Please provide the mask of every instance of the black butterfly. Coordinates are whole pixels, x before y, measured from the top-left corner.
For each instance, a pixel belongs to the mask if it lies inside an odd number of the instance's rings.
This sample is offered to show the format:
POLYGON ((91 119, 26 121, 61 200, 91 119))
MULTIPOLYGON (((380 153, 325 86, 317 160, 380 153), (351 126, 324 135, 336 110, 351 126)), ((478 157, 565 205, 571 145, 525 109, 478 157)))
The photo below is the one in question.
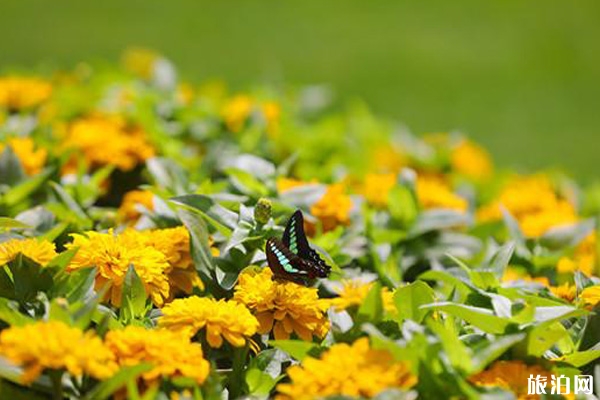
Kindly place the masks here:
POLYGON ((319 255, 316 251, 309 246, 304 230, 304 219, 301 211, 297 210, 292 216, 288 222, 281 241, 275 238, 268 239, 266 245, 266 252, 268 264, 274 275, 274 279, 282 279, 304 284, 308 281, 317 278, 324 278, 328 276, 331 269, 319 255))

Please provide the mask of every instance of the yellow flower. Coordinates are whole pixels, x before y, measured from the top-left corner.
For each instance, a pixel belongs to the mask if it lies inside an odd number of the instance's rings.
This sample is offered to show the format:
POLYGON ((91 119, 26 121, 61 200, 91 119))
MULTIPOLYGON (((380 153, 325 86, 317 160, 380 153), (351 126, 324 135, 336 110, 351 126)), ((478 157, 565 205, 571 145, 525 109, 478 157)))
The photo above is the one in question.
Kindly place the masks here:
POLYGON ((595 307, 600 301, 600 286, 591 286, 584 289, 580 294, 580 298, 584 305, 590 308, 595 307))
POLYGON ((66 247, 79 249, 67 268, 71 271, 95 266, 97 270, 96 281, 96 289, 102 289, 107 288, 106 299, 118 307, 121 303, 122 288, 125 276, 130 265, 132 265, 143 283, 147 293, 155 304, 161 306, 170 294, 169 282, 166 272, 169 268, 168 258, 161 251, 145 245, 145 241, 141 239, 141 235, 137 235, 130 232, 119 235, 114 235, 112 230, 107 233, 88 232, 84 235, 72 234, 73 242, 66 247))
POLYGON ((187 377, 194 380, 201 385, 207 378, 210 366, 208 361, 204 358, 201 345, 190 341, 190 339, 183 334, 162 329, 150 330, 136 326, 128 326, 121 330, 113 330, 108 332, 105 339, 106 345, 113 353, 119 366, 124 367, 147 363, 153 365, 152 369, 142 375, 146 383, 152 383, 161 378, 187 377))
MULTIPOLYGON (((364 301, 374 284, 373 282, 363 282, 356 279, 342 281, 342 285, 337 292, 338 297, 328 300, 329 305, 337 311, 341 311, 353 307, 359 307, 364 301)), ((381 295, 385 311, 390 312, 395 312, 396 308, 393 299, 393 292, 390 292, 388 288, 384 287, 381 292, 381 295)))
POLYGON ((371 156, 372 161, 375 171, 383 173, 399 173, 401 169, 407 165, 408 163, 407 157, 399 150, 395 148, 390 144, 384 145, 375 148, 371 156))
POLYGON ((480 146, 468 140, 463 140, 452 150, 451 157, 451 164, 454 171, 478 181, 486 179, 492 175, 493 169, 489 154, 480 146))
POLYGON ((308 182, 292 178, 278 177, 276 183, 278 193, 282 193, 291 189, 315 183, 317 183, 316 179, 308 182))
POLYGON ((417 197, 421 206, 425 209, 445 208, 463 212, 467 211, 468 207, 468 202, 461 197, 453 193, 447 184, 439 178, 427 176, 419 176, 416 183, 416 187, 417 197))
POLYGON ((338 225, 349 225, 350 221, 349 214, 352 207, 352 201, 350 197, 345 194, 345 187, 341 184, 333 184, 328 186, 326 193, 315 203, 311 206, 310 211, 313 216, 320 220, 324 232, 335 229, 338 225))
POLYGON ((386 207, 388 204, 388 195, 391 189, 396 185, 397 177, 395 173, 370 173, 365 176, 364 184, 362 188, 362 192, 369 204, 378 207, 386 207))
POLYGON ((222 115, 228 130, 232 132, 237 133, 243 129, 244 125, 251 114, 253 110, 253 102, 252 98, 246 95, 237 95, 230 99, 223 108, 222 115))
POLYGON ((512 267, 508 266, 510 267, 506 268, 502 278, 502 282, 511 282, 521 280, 525 282, 538 283, 544 286, 549 287, 550 283, 547 277, 533 277, 512 267))
POLYGON ((97 336, 92 332, 83 332, 77 328, 70 327, 62 322, 55 321, 43 322, 40 321, 20 327, 10 327, 0 332, 0 354, 15 364, 24 368, 24 372, 21 378, 24 383, 32 383, 46 369, 65 369, 73 376, 89 375, 98 379, 104 379, 110 377, 117 369, 113 355, 97 336))
POLYGON ((36 106, 42 103, 48 99, 52 92, 52 85, 47 81, 37 78, 13 77, 0 78, 0 106, 12 110, 20 110, 36 106))
MULTIPOLYGON (((153 147, 147 142, 146 134, 138 128, 130 128, 121 119, 96 116, 81 119, 74 122, 70 127, 63 143, 63 149, 71 149, 83 155, 88 167, 101 167, 107 165, 113 165, 123 171, 129 171, 155 154, 153 147)), ((76 164, 74 159, 67 166, 67 171, 73 170, 76 164)))
POLYGON ((594 232, 589 235, 576 247, 572 257, 563 257, 558 261, 557 268, 557 272, 562 273, 572 273, 576 271, 580 271, 589 276, 593 275, 596 265, 597 257, 596 246, 596 233, 594 232))
POLYGON ((302 364, 289 367, 287 372, 292 382, 277 385, 277 400, 284 400, 291 399, 306 400, 338 395, 366 398, 370 398, 389 388, 407 389, 417 384, 417 378, 411 372, 406 362, 396 362, 389 351, 371 349, 367 338, 360 338, 351 345, 343 343, 335 344, 318 359, 308 357, 303 360, 302 364))
POLYGON ((498 200, 479 209, 477 213, 477 219, 483 222, 498 220, 502 218, 501 206, 505 208, 518 222, 524 234, 529 237, 536 237, 541 235, 551 228, 576 222, 578 219, 573 205, 566 200, 559 197, 546 176, 538 175, 539 176, 521 177, 515 178, 506 184, 499 196, 498 200))
POLYGON ((42 148, 35 149, 35 143, 31 138, 27 137, 25 138, 12 138, 8 139, 6 144, 0 143, 0 153, 4 152, 4 148, 7 144, 19 159, 24 171, 28 175, 34 175, 41 172, 46 162, 47 156, 47 151, 42 148))
POLYGON ((147 190, 133 190, 126 193, 123 198, 122 202, 117 212, 119 219, 122 221, 135 223, 141 215, 139 208, 142 207, 148 210, 153 210, 153 198, 154 196, 152 192, 147 190))
POLYGON ((272 101, 268 101, 263 103, 261 108, 266 122, 266 130, 270 137, 277 137, 280 132, 280 122, 281 108, 278 103, 272 101))
POLYGON ((317 293, 317 289, 305 287, 291 282, 280 282, 272 280, 272 271, 265 267, 260 273, 242 273, 235 288, 234 300, 243 304, 253 311, 260 324, 258 332, 263 335, 273 330, 275 339, 288 339, 293 332, 303 340, 311 341, 314 335, 322 339, 330 327, 317 293))
POLYGON ((55 244, 46 240, 40 240, 33 238, 29 238, 27 239, 12 239, 2 243, 0 243, 0 266, 7 264, 9 262, 14 260, 19 253, 41 265, 44 266, 58 255, 55 250, 55 244))
POLYGON ((194 287, 204 289, 204 286, 195 269, 190 251, 190 238, 188 230, 183 226, 171 228, 140 231, 130 230, 126 230, 123 234, 132 236, 132 240, 138 241, 141 245, 154 248, 164 254, 169 265, 165 272, 167 274, 171 288, 171 297, 179 292, 182 292, 187 294, 191 293, 194 287))
POLYGON ((539 375, 547 378, 547 382, 551 381, 551 373, 538 365, 528 365, 521 361, 515 360, 513 361, 497 361, 490 367, 486 370, 470 377, 469 381, 476 386, 491 387, 498 387, 510 391, 516 395, 519 400, 529 400, 540 399, 539 395, 528 395, 528 382, 527 378, 531 375, 535 376, 539 375))
POLYGON ((562 285, 558 286, 550 286, 550 291, 557 297, 563 299, 568 302, 572 302, 576 297, 577 293, 577 289, 575 285, 572 285, 567 282, 562 285))
POLYGON ((247 339, 255 334, 259 325, 257 320, 244 305, 233 301, 217 300, 195 296, 176 300, 162 308, 163 316, 158 319, 159 326, 170 330, 184 333, 187 337, 192 337, 200 330, 205 328, 207 341, 212 347, 217 348, 221 347, 224 338, 232 345, 238 347, 244 346, 247 339))
POLYGON ((125 51, 123 55, 122 62, 125 68, 129 71, 145 79, 151 79, 156 61, 160 58, 160 55, 156 52, 152 50, 144 48, 130 48, 125 51))

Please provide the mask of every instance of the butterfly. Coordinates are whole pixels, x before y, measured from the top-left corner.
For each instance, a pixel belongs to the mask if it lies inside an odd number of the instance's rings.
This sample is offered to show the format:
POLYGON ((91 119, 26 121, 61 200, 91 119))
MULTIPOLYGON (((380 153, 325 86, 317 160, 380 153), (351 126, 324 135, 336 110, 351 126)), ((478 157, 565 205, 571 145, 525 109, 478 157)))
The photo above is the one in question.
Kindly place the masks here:
POLYGON ((268 238, 265 249, 267 257, 268 265, 273 272, 273 278, 292 281, 298 283, 305 284, 309 281, 316 278, 324 278, 329 275, 331 268, 319 255, 316 251, 309 246, 304 230, 304 219, 301 211, 297 209, 291 217, 286 226, 282 239, 268 238))

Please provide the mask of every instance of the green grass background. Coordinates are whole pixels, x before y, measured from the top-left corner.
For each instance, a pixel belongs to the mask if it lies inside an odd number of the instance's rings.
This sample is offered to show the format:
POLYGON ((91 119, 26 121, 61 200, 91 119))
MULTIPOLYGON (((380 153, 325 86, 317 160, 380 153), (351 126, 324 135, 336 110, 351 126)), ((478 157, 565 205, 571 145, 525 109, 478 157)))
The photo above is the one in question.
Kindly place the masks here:
POLYGON ((196 81, 218 76, 241 88, 254 82, 329 83, 341 99, 363 98, 378 113, 398 119, 417 133, 460 129, 486 145, 500 165, 528 168, 559 166, 584 179, 595 179, 600 140, 600 0, 454 0, 403 1, 371 0, 215 0, 211 1, 189 0, 108 0, 94 1, 0 0, 0 68, 47 65, 69 67, 81 60, 117 60, 123 49, 132 45, 156 48, 174 61, 185 77, 196 81))

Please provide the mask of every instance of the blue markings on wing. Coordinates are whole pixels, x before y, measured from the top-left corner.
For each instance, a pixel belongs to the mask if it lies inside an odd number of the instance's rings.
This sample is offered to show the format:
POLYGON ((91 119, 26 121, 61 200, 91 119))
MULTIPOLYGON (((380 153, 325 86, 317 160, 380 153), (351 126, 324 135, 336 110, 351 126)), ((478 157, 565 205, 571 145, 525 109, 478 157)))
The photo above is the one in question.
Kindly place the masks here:
POLYGON ((299 270, 295 268, 291 265, 291 260, 289 260, 287 256, 275 245, 275 242, 270 244, 271 249, 277 258, 278 261, 281 266, 286 272, 291 273, 302 274, 306 274, 306 271, 299 270))

